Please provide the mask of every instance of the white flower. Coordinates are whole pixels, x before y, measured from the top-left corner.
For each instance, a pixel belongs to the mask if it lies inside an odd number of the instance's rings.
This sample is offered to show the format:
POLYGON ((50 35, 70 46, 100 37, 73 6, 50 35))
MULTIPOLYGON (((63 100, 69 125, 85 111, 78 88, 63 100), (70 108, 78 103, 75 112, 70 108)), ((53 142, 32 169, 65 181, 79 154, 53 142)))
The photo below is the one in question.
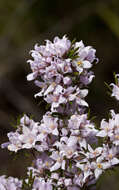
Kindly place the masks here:
POLYGON ((57 37, 54 38, 54 47, 56 51, 56 55, 59 55, 57 56, 62 57, 69 49, 71 45, 70 39, 69 41, 66 36, 62 36, 64 37, 61 39, 57 37))
POLYGON ((58 180, 59 178, 59 174, 54 172, 54 173, 51 174, 51 178, 54 179, 58 180))
POLYGON ((64 60, 56 58, 55 60, 54 58, 54 63, 58 73, 62 74, 62 75, 70 73, 72 73, 71 60, 70 59, 66 59, 64 60))
POLYGON ((6 178, 6 176, 2 175, 4 176, 0 176, 0 190, 21 190, 22 186, 22 182, 16 178, 10 177, 6 178))
POLYGON ((82 99, 87 96, 88 92, 88 90, 86 89, 80 90, 78 87, 76 90, 76 93, 72 94, 69 95, 69 101, 73 101, 76 100, 76 103, 79 105, 88 107, 88 105, 86 101, 82 99))
POLYGON ((109 162, 103 162, 103 158, 102 157, 98 157, 95 162, 93 162, 91 163, 91 167, 94 171, 95 178, 98 179, 100 175, 101 175, 103 171, 109 168, 110 168, 110 166, 109 162))
POLYGON ((33 96, 35 97, 39 96, 39 97, 43 96, 44 93, 47 88, 47 84, 44 82, 40 82, 37 80, 35 80, 35 85, 41 88, 42 90, 38 93, 33 96))
MULTIPOLYGON (((40 156, 39 155, 37 159, 33 161, 34 169, 33 167, 29 167, 28 169, 29 171, 32 170, 32 172, 34 175, 34 176, 38 174, 39 174, 39 175, 44 173, 46 168, 48 171, 53 164, 53 161, 47 154, 43 152, 40 156)), ((28 172, 28 176, 30 173, 31 172, 28 172)))
POLYGON ((66 187, 72 185, 72 180, 69 178, 68 178, 64 180, 64 183, 66 187))
POLYGON ((86 138, 88 138, 93 137, 91 138, 95 137, 98 132, 97 128, 96 130, 94 124, 89 122, 89 120, 86 124, 82 125, 81 126, 81 135, 86 138))
POLYGON ((47 114, 43 116, 43 119, 41 125, 39 127, 40 134, 41 132, 45 138, 44 134, 45 136, 45 134, 49 134, 58 135, 59 133, 58 129, 58 125, 57 121, 58 123, 58 118, 54 118, 49 114, 47 114))
POLYGON ((22 133, 24 133, 19 136, 19 140, 21 141, 23 145, 22 144, 22 148, 26 148, 29 149, 33 147, 34 147, 35 143, 39 140, 38 137, 37 133, 39 132, 35 130, 35 128, 32 129, 32 130, 25 126, 23 126, 22 133))
POLYGON ((36 72, 30 73, 27 77, 28 82, 29 81, 33 80, 37 77, 38 73, 37 70, 36 72))
MULTIPOLYGON (((83 179, 84 177, 83 172, 79 172, 79 174, 75 174, 73 181, 74 183, 75 184, 81 187, 83 187, 84 183, 85 183, 83 179)), ((79 190, 79 188, 77 189, 77 188, 76 186, 76 190, 78 190, 79 190)), ((75 188, 73 189, 75 190, 75 188)), ((71 190, 72 190, 72 189, 71 188, 71 190)))
POLYGON ((95 76, 93 72, 91 71, 87 72, 89 71, 84 71, 82 75, 80 75, 80 82, 85 85, 86 85, 90 84, 95 76))
POLYGON ((87 118, 87 115, 85 114, 80 115, 76 114, 78 115, 72 115, 68 122, 68 127, 72 129, 79 129, 80 125, 86 122, 87 118))
POLYGON ((112 96, 111 94, 112 98, 114 96, 118 101, 119 99, 119 86, 116 85, 112 83, 112 84, 109 85, 113 87, 112 92, 112 96))
POLYGON ((113 111, 113 114, 112 112, 111 110, 111 112, 113 115, 112 118, 113 124, 114 128, 113 126, 114 132, 116 134, 118 134, 119 132, 119 114, 115 114, 113 111))
POLYGON ((8 144, 8 146, 7 146, 10 151, 14 151, 17 152, 18 150, 26 148, 29 149, 34 147, 36 142, 39 141, 38 132, 38 123, 36 123, 26 115, 25 115, 20 119, 20 123, 17 127, 19 128, 15 131, 17 132, 12 132, 8 133, 8 137, 10 142, 8 144))
POLYGON ((119 146, 119 133, 115 133, 117 134, 114 133, 113 135, 110 136, 110 140, 114 145, 119 146))
POLYGON ((91 170, 91 166, 90 162, 86 162, 88 163, 80 164, 82 163, 77 163, 76 166, 82 170, 84 176, 83 177, 83 182, 85 183, 87 178, 91 175, 93 174, 91 170))
POLYGON ((7 135, 9 139, 9 143, 7 147, 9 151, 13 151, 16 152, 22 148, 22 143, 19 138, 19 133, 17 132, 11 132, 7 134, 7 135))
POLYGON ((54 145, 58 147, 59 147, 60 153, 64 156, 65 156, 69 159, 72 157, 77 155, 77 150, 76 152, 77 146, 77 137, 73 136, 68 137, 70 138, 66 137, 62 137, 61 140, 61 142, 56 142, 54 145))
POLYGON ((67 77, 64 77, 63 79, 63 83, 66 85, 70 85, 72 83, 71 78, 67 77))
POLYGON ((51 158, 55 161, 56 161, 52 167, 50 169, 51 172, 54 171, 58 170, 60 168, 64 170, 65 170, 65 159, 64 161, 63 156, 59 153, 61 152, 55 151, 51 153, 53 154, 49 157, 51 158))
POLYGON ((106 159, 104 160, 107 160, 109 162, 110 166, 111 168, 111 166, 119 164, 119 160, 117 157, 116 159, 117 151, 117 147, 113 146, 110 148, 109 149, 108 143, 106 146, 104 143, 103 148, 102 157, 106 159))
POLYGON ((87 147, 87 142, 85 138, 84 138, 80 135, 79 135, 75 138, 77 138, 77 142, 80 146, 80 148, 82 148, 86 149, 87 147))
POLYGON ((80 42, 76 42, 74 45, 74 48, 79 48, 78 51, 79 51, 85 47, 83 41, 81 40, 80 42))
POLYGON ((92 63, 96 58, 95 56, 96 50, 94 49, 90 46, 84 47, 84 45, 82 41, 78 43, 76 43, 74 47, 79 48, 78 51, 77 49, 78 55, 79 57, 75 60, 73 62, 73 66, 77 68, 76 69, 79 73, 80 74, 82 73, 84 69, 90 69, 92 66, 91 62, 92 63))
POLYGON ((46 181, 42 178, 35 177, 35 179, 33 185, 33 189, 31 190, 52 190, 53 189, 51 183, 49 181, 45 182, 46 181))
POLYGON ((65 97, 63 95, 63 90, 64 90, 62 86, 61 85, 57 85, 55 88, 55 91, 54 89, 53 94, 49 94, 45 97, 47 98, 43 98, 49 103, 51 103, 51 111, 54 112, 56 108, 58 108, 60 104, 64 104, 63 103, 65 104, 67 101, 65 97))
MULTIPOLYGON (((41 152, 47 151, 45 150, 48 150, 49 147, 47 142, 44 141, 39 144, 41 145, 37 144, 33 147, 38 151, 41 152)), ((42 142, 41 138, 40 139, 42 142)))
POLYGON ((103 148, 101 147, 97 147, 96 149, 92 149, 92 148, 88 143, 88 151, 90 151, 86 153, 86 157, 89 158, 95 158, 99 156, 99 154, 100 156, 103 150, 103 148))
POLYGON ((113 122, 110 118, 109 123, 107 122, 103 119, 101 122, 101 124, 100 129, 101 129, 97 134, 96 136, 102 137, 111 136, 113 133, 113 122))

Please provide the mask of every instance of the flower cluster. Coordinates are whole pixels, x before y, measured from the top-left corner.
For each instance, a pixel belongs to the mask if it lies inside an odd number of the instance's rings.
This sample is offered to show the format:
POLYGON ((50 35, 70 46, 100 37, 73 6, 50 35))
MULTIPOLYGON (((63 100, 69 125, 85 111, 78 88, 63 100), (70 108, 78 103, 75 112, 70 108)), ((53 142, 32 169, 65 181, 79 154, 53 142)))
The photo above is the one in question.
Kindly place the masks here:
POLYGON ((84 100, 88 93, 88 89, 81 89, 90 84, 94 76, 93 72, 89 70, 92 66, 92 64, 95 60, 97 62, 98 60, 95 55, 96 50, 89 46, 85 47, 82 41, 78 42, 73 42, 69 41, 65 35, 62 39, 55 37, 53 43, 46 39, 46 44, 43 46, 38 46, 36 43, 34 50, 31 51, 31 54, 34 60, 29 60, 30 65, 32 73, 27 76, 27 80, 35 80, 35 84, 42 90, 39 93, 35 94, 35 97, 39 96, 39 97, 43 96, 45 101, 51 105, 51 112, 57 111, 60 105, 66 105, 70 102, 76 103, 78 111, 80 110, 80 106, 89 106, 84 100))
POLYGON ((6 178, 6 176, 2 175, 4 176, 0 176, 0 190, 21 190, 22 185, 22 181, 21 181, 16 178, 10 177, 6 178))
POLYGON ((102 120, 100 128, 100 132, 96 135, 100 137, 105 137, 106 140, 112 144, 118 147, 119 145, 119 114, 115 114, 115 113, 112 109, 111 112, 111 117, 113 118, 109 119, 109 122, 107 122, 104 120, 102 120))
MULTIPOLYGON (((0 186, 2 190, 10 188, 17 190, 26 190, 25 185, 28 190, 79 190, 85 186, 87 187, 91 184, 95 184, 100 175, 106 170, 111 168, 119 164, 119 114, 117 114, 111 109, 111 117, 108 122, 104 119, 101 121, 100 128, 97 128, 95 124, 90 120, 88 115, 85 110, 85 106, 88 107, 88 105, 84 98, 88 95, 87 85, 94 79, 94 74, 90 69, 92 66, 94 61, 98 61, 95 55, 96 50, 89 46, 85 47, 82 41, 78 42, 71 42, 65 35, 62 39, 55 37, 53 43, 47 40, 45 45, 41 46, 35 45, 35 50, 31 51, 33 59, 28 61, 31 67, 32 73, 27 76, 27 80, 35 80, 35 84, 42 90, 34 96, 43 96, 44 100, 51 105, 51 109, 45 113, 41 121, 36 122, 24 114, 17 126, 17 131, 8 133, 9 142, 2 144, 2 148, 6 147, 11 151, 16 152, 22 149, 32 149, 33 154, 35 155, 35 159, 32 164, 32 167, 28 167, 28 178, 22 182, 12 178, 7 179, 3 176, 0 177, 0 186), (100 137, 102 142, 99 146, 100 137), (9 184, 10 179, 13 182, 9 184), (13 184, 13 187, 9 186, 13 184)), ((111 84, 112 88, 112 96, 115 96, 118 101, 119 99, 119 90, 118 83, 115 84, 111 84)), ((116 76, 118 80, 118 75, 116 75, 116 76)))
POLYGON ((2 144, 2 148, 3 148, 7 147, 8 149, 8 150, 17 152, 19 150, 24 148, 29 149, 34 147, 35 143, 39 140, 38 137, 39 139, 38 132, 38 124, 33 121, 33 120, 28 117, 29 116, 24 115, 20 120, 20 122, 18 126, 17 125, 17 130, 15 132, 11 132, 7 134, 8 138, 9 138, 9 142, 2 144))

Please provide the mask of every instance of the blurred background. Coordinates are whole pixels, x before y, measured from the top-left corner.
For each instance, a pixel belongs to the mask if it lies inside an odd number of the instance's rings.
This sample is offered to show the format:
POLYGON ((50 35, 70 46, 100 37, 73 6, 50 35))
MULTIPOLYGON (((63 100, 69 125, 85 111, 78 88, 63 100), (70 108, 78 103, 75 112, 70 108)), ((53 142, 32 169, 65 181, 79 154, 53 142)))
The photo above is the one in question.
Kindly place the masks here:
MULTIPOLYGON (((15 130, 10 126, 18 116, 24 112, 33 115, 35 119, 40 120, 41 117, 44 111, 43 106, 39 107, 33 96, 39 90, 34 86, 33 82, 27 82, 26 77, 31 70, 26 62, 30 57, 29 52, 33 47, 35 43, 42 44, 45 39, 50 39, 51 41, 55 35, 61 37, 66 33, 72 41, 75 37, 78 41, 83 40, 85 44, 93 46, 97 51, 97 57, 99 57, 100 61, 93 69, 96 75, 95 79, 91 85, 89 95, 87 99, 90 106, 92 116, 97 116, 96 120, 97 125, 102 118, 107 118, 109 108, 118 111, 117 103, 107 95, 107 89, 104 84, 105 81, 109 84, 114 81, 113 76, 113 72, 119 73, 119 62, 118 64, 119 56, 119 1, 117 0, 64 0, 51 0, 53 1, 45 0, 0 0, 0 140, 0 144, 7 141, 7 133, 12 130, 15 130)), ((14 155, 12 155, 6 150, 0 150, 0 175, 5 174, 20 177, 25 176, 26 170, 25 166, 29 166, 32 158, 26 158, 21 152, 18 158, 14 159, 14 155)), ((119 190, 119 170, 117 167, 116 172, 112 172, 103 176, 98 184, 99 189, 103 190, 108 184, 108 189, 119 190)))

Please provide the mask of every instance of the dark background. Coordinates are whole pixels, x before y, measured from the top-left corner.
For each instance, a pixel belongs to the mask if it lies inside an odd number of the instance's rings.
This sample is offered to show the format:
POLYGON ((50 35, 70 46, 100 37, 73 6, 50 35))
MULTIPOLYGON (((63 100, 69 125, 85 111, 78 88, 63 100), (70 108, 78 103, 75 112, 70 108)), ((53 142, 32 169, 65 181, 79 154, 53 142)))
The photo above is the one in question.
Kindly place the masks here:
MULTIPOLYGON (((119 62, 118 64, 119 56, 119 0, 67 0, 0 0, 0 139, 1 139, 0 143, 7 141, 7 133, 12 130, 11 124, 18 116, 24 112, 33 115, 35 119, 40 120, 44 110, 42 106, 38 108, 37 103, 33 96, 39 90, 34 86, 33 82, 27 82, 26 77, 30 70, 29 65, 25 62, 30 58, 29 54, 29 50, 33 49, 34 44, 37 43, 42 44, 45 39, 50 39, 51 41, 55 35, 61 37, 66 33, 72 41, 75 37, 78 41, 83 40, 85 44, 93 46, 97 51, 97 57, 99 57, 100 61, 93 69, 96 75, 95 79, 91 85, 89 95, 87 99, 90 106, 92 116, 97 116, 96 120, 97 124, 104 117, 108 118, 108 110, 111 109, 118 111, 118 104, 107 95, 107 90, 104 84, 105 81, 109 84, 114 81, 113 76, 113 72, 119 73, 119 62)), ((5 174, 20 177, 25 176, 26 166, 30 165, 31 157, 27 159, 22 152, 17 159, 6 150, 0 150, 0 175, 5 174)), ((108 189, 119 190, 119 172, 117 167, 116 172, 106 173, 107 174, 100 178, 99 189, 104 190, 108 184, 108 189)))

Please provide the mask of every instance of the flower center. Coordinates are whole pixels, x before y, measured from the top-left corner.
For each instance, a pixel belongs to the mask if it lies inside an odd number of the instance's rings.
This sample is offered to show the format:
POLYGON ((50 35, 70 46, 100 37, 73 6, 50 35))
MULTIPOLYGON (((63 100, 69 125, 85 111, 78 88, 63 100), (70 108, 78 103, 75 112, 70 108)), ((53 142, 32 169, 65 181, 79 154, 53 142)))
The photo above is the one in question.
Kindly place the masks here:
POLYGON ((58 102, 59 96, 54 96, 53 99, 54 102, 58 102))
POLYGON ((65 73, 68 69, 68 66, 65 66, 64 69, 65 73))
POLYGON ((102 167, 101 163, 97 163, 97 166, 100 170, 102 167))
POLYGON ((115 139, 119 140, 119 135, 115 135, 115 139))
POLYGON ((55 125, 53 124, 51 124, 50 127, 50 129, 54 130, 55 129, 55 125))
POLYGON ((56 83, 54 82, 52 82, 52 86, 55 87, 56 85, 56 83))
POLYGON ((95 157, 98 153, 98 152, 96 149, 93 153, 95 157))
POLYGON ((45 130, 44 130, 42 130, 42 134, 44 134, 45 136, 46 132, 45 130))
POLYGON ((88 166, 85 166, 84 169, 84 171, 88 171, 88 166))
POLYGON ((62 161, 62 160, 59 156, 57 159, 57 162, 61 163, 62 161))
POLYGON ((81 141, 81 137, 79 135, 78 137, 78 141, 81 141))
POLYGON ((108 155, 109 159, 112 159, 114 157, 112 156, 114 155, 110 154, 108 155))
POLYGON ((79 66, 83 63, 80 61, 76 63, 78 64, 77 65, 79 66))
POLYGON ((35 139, 31 138, 27 141, 31 144, 35 141, 33 140, 35 139))
POLYGON ((108 132, 109 130, 109 128, 107 127, 105 127, 105 132, 108 132))
POLYGON ((46 166, 47 168, 49 166, 49 162, 47 160, 45 164, 46 166))
POLYGON ((71 151, 73 150, 68 150, 67 152, 69 156, 71 156, 73 152, 71 151))

